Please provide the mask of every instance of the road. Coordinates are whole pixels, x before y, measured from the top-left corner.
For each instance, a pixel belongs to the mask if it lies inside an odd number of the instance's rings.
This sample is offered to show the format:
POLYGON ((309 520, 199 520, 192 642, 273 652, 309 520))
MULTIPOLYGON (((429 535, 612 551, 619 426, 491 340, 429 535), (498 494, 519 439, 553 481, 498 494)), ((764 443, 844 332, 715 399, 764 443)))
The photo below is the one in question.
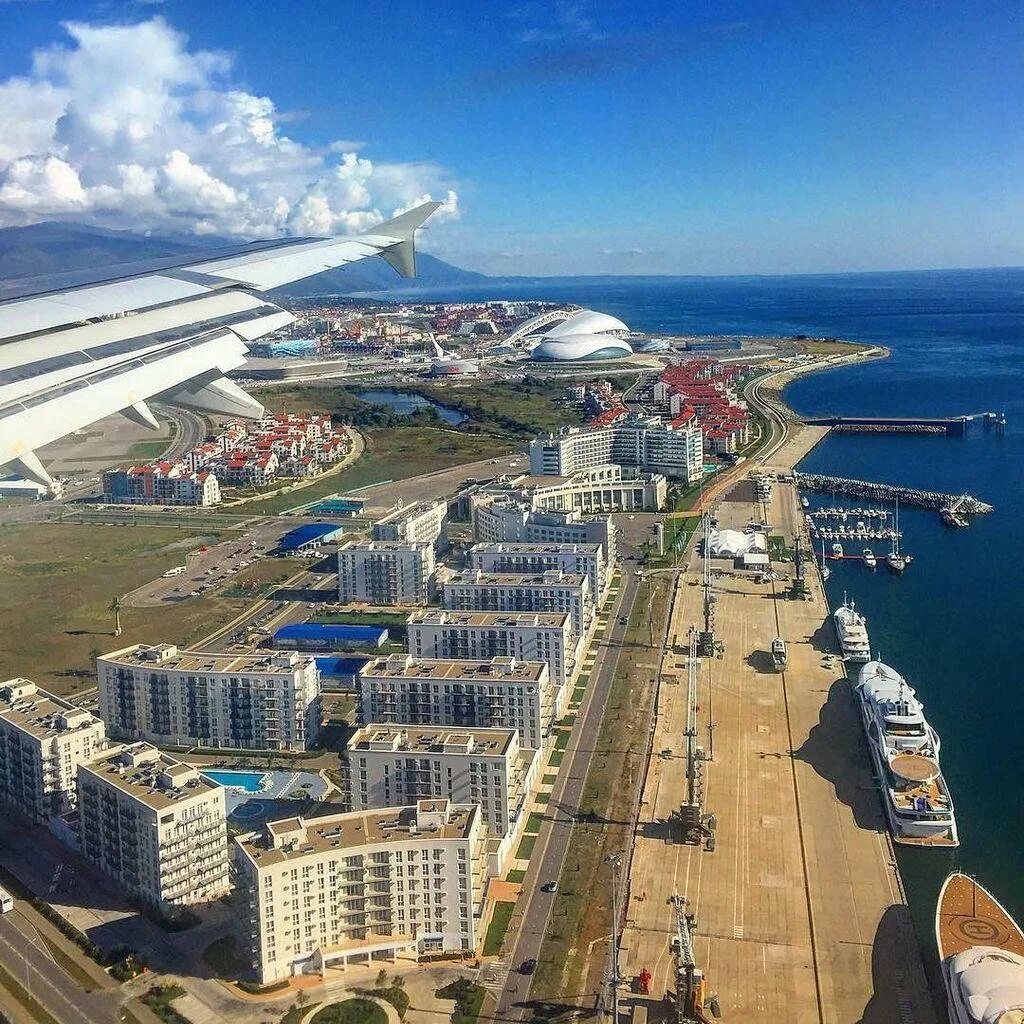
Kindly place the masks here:
POLYGON ((54 960, 18 901, 14 910, 0 917, 0 963, 25 991, 63 1024, 113 1024, 121 1020, 117 992, 85 992, 54 960))
POLYGON ((501 1021, 515 1021, 533 1015, 528 1003, 531 979, 517 970, 524 960, 538 958, 547 929, 554 897, 539 890, 543 884, 560 878, 573 826, 594 752, 594 740, 599 733, 627 627, 619 620, 629 617, 640 585, 632 562, 623 560, 622 584, 616 605, 612 608, 606 637, 597 643, 595 661, 580 713, 574 726, 548 807, 557 809, 542 824, 508 935, 513 940, 507 954, 511 966, 493 1016, 501 1021))

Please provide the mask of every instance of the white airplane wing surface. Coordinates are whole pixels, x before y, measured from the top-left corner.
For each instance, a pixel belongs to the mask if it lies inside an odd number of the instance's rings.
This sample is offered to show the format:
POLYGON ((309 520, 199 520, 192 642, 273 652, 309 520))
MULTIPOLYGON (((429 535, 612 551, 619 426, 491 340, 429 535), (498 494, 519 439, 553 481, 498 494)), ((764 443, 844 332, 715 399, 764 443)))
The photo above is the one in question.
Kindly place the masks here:
POLYGON ((441 204, 431 201, 376 227, 368 234, 347 238, 276 240, 169 258, 50 277, 0 282, 0 467, 7 466, 46 486, 53 485, 35 450, 118 411, 157 430, 159 425, 146 403, 151 397, 217 414, 255 418, 263 415, 263 406, 225 375, 245 362, 248 342, 294 321, 293 316, 258 293, 378 254, 406 278, 415 274, 414 232, 441 204))

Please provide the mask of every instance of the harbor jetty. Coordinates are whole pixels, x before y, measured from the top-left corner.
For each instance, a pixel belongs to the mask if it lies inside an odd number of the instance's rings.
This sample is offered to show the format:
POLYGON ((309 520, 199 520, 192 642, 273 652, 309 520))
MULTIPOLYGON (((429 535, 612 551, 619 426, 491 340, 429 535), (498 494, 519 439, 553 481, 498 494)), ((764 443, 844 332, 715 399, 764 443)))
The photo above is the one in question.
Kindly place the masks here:
POLYGON ((889 433, 932 433, 950 436, 963 436, 972 422, 981 421, 987 429, 995 428, 1001 434, 1006 422, 1005 413, 983 412, 958 416, 925 418, 897 417, 841 416, 804 417, 803 422, 811 425, 828 426, 837 431, 844 432, 889 433))
POLYGON ((799 488, 803 491, 840 494, 881 503, 892 503, 898 498, 901 504, 936 511, 944 515, 949 511, 966 522, 966 516, 985 514, 993 510, 992 506, 970 495, 957 495, 838 477, 798 472, 794 474, 799 488))

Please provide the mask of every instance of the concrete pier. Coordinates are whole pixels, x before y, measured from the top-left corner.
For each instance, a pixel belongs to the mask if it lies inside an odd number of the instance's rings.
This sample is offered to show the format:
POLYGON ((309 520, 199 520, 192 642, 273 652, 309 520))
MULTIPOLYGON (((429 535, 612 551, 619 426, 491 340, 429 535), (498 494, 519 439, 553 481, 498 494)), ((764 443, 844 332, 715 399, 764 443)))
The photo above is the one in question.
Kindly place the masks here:
MULTIPOLYGON (((670 942, 674 927, 670 897, 679 892, 696 915, 695 952, 709 992, 717 993, 723 1021, 934 1023, 935 1015, 851 693, 838 657, 827 604, 815 566, 809 564, 810 601, 786 600, 786 581, 761 584, 718 563, 716 634, 726 647, 721 658, 700 660, 698 692, 700 742, 714 758, 703 765, 704 809, 717 817, 714 851, 685 843, 669 820, 685 798, 686 636, 701 616, 700 561, 696 556, 678 581, 657 703, 656 730, 636 835, 619 963, 626 983, 646 969, 654 975, 649 996, 624 995, 624 1004, 637 1006, 639 1018, 675 1020, 670 1001, 675 977, 670 942), (785 638, 789 661, 783 673, 774 671, 769 646, 776 635, 785 638)), ((774 533, 789 538, 804 525, 794 485, 777 483, 769 508, 754 504, 751 482, 741 480, 717 505, 721 527, 743 528, 751 516, 766 514, 774 533)), ((812 438, 793 438, 771 460, 780 468, 791 467, 812 438)), ((792 564, 777 564, 779 574, 792 575, 792 564)))

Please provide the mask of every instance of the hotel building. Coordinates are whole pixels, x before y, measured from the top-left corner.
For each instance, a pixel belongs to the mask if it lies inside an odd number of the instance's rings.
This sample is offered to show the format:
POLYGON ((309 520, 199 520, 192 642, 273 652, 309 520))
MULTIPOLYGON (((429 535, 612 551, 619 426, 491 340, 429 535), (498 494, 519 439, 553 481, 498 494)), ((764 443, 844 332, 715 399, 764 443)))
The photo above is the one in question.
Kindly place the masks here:
POLYGON ((372 535, 373 540, 437 544, 447 515, 447 504, 442 501, 416 501, 394 510, 373 524, 372 535))
POLYGON ((472 954, 480 945, 485 883, 485 833, 479 807, 424 799, 411 806, 330 815, 310 820, 294 818, 270 822, 259 832, 235 839, 235 861, 239 886, 248 898, 244 937, 260 982, 266 984, 301 973, 324 973, 326 968, 393 959, 398 952, 472 954))
POLYGON ((180 651, 173 645, 146 646, 140 644, 97 658, 100 715, 113 736, 124 739, 141 739, 168 746, 297 751, 316 745, 321 717, 320 680, 314 657, 296 652, 271 652, 259 656, 180 651))
POLYGON ((404 726, 439 726, 460 729, 516 729, 527 748, 541 749, 555 721, 565 709, 558 704, 559 691, 551 682, 547 664, 540 662, 521 663, 509 657, 475 661, 416 658, 410 655, 398 654, 370 661, 360 672, 357 681, 359 702, 358 715, 360 723, 383 723, 404 726))
POLYGON ((217 898, 229 889, 227 833, 224 790, 191 767, 161 753, 148 743, 137 743, 107 754, 78 768, 78 802, 81 852, 85 858, 130 896, 150 906, 166 909, 204 902, 217 898))
POLYGON ((490 573, 536 573, 557 570, 567 573, 578 573, 587 576, 591 594, 598 605, 602 604, 607 595, 611 580, 610 568, 604 557, 601 544, 480 543, 473 546, 468 553, 471 567, 490 573))
POLYGON ((409 605, 426 604, 432 596, 435 571, 435 555, 433 543, 424 541, 406 542, 371 540, 344 544, 338 552, 339 599, 341 603, 361 602, 376 605, 409 605))
POLYGON ((0 801, 17 809, 39 824, 73 809, 76 802, 76 772, 79 764, 97 755, 106 744, 104 723, 92 714, 39 688, 35 683, 25 679, 12 679, 0 684, 0 801))

